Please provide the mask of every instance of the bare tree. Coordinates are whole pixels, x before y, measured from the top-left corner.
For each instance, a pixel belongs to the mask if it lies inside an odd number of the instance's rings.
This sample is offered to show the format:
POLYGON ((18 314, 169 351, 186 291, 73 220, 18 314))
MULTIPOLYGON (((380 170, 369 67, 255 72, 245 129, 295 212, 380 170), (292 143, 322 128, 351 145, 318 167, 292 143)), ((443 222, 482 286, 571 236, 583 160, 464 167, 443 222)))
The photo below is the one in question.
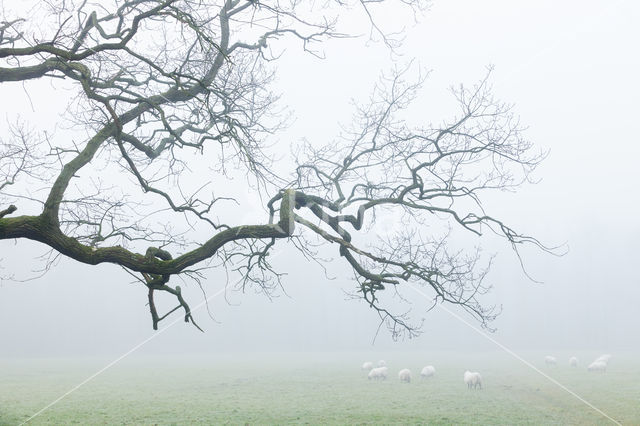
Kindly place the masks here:
MULTIPOLYGON (((368 104, 359 106, 353 120, 336 141, 323 147, 308 145, 299 151, 290 176, 276 176, 269 139, 285 124, 269 86, 273 70, 271 63, 282 53, 272 46, 284 37, 299 41, 302 50, 321 57, 323 40, 348 36, 338 30, 341 13, 360 13, 370 21, 371 37, 379 39, 392 49, 399 43, 374 17, 384 2, 327 3, 320 8, 295 2, 158 0, 38 1, 40 10, 4 11, 0 27, 0 83, 50 80, 61 87, 56 96, 69 96, 65 122, 69 133, 40 134, 18 120, 2 136, 0 155, 0 239, 31 239, 45 244, 56 253, 90 265, 113 263, 136 275, 147 288, 153 328, 170 313, 183 308, 186 321, 196 325, 179 286, 169 284, 171 278, 179 275, 198 279, 202 267, 221 267, 241 273, 244 285, 255 285, 268 291, 281 279, 267 258, 279 241, 291 242, 308 256, 317 256, 310 248, 318 240, 335 247, 354 272, 355 294, 375 309, 395 333, 417 331, 404 315, 392 313, 379 299, 380 292, 406 284, 430 288, 434 301, 460 305, 485 325, 496 316, 494 309, 482 306, 478 297, 490 288, 484 281, 488 264, 481 265, 479 254, 448 250, 447 235, 426 235, 422 226, 434 218, 478 235, 488 229, 504 237, 515 248, 524 243, 541 244, 484 212, 479 198, 484 190, 515 188, 525 181, 543 157, 522 135, 522 129, 509 106, 493 99, 486 78, 471 88, 461 87, 453 92, 459 106, 458 114, 440 125, 412 126, 401 118, 424 80, 410 81, 409 66, 382 77, 368 104), (263 224, 237 223, 237 216, 222 220, 223 212, 237 208, 233 197, 213 195, 224 192, 224 180, 237 168, 250 177, 255 190, 269 195, 263 224), (389 209, 401 213, 402 230, 374 240, 367 231, 376 226, 376 213, 389 209), (155 292, 168 292, 178 300, 176 308, 161 316, 154 301, 155 292), (37 205, 34 214, 16 215, 22 204, 37 205), (124 171, 130 178, 118 185, 109 176, 124 171), (183 176, 198 175, 198 185, 190 188, 183 176)), ((417 14, 426 7, 421 1, 405 0, 398 3, 417 14)))

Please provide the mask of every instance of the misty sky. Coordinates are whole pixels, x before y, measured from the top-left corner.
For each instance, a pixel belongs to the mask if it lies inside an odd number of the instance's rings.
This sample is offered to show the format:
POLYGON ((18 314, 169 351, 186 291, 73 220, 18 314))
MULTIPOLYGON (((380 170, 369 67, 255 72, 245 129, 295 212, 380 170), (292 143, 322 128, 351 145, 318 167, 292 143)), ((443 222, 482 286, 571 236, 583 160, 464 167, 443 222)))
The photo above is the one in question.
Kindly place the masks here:
MULTIPOLYGON (((530 139, 550 154, 534 175, 540 183, 524 186, 515 193, 493 193, 483 201, 485 208, 520 230, 550 245, 566 245, 570 251, 560 258, 532 249, 523 250, 525 270, 541 284, 528 280, 512 250, 503 242, 488 237, 483 244, 488 250, 499 254, 489 278, 496 287, 486 299, 504 307, 493 337, 515 348, 551 350, 591 349, 601 351, 640 349, 640 318, 637 314, 640 286, 636 264, 640 250, 640 225, 636 218, 640 210, 640 145, 637 134, 640 63, 637 47, 640 4, 628 1, 526 1, 437 1, 414 27, 408 27, 401 56, 392 57, 385 48, 364 38, 332 41, 325 45, 326 60, 303 55, 295 46, 288 47, 279 63, 275 90, 283 94, 280 103, 294 111, 295 121, 279 136, 283 158, 288 154, 290 144, 305 138, 323 145, 339 131, 338 123, 348 123, 352 110, 351 99, 365 101, 380 72, 415 58, 415 66, 430 71, 424 90, 411 110, 412 119, 438 123, 451 109, 448 87, 461 83, 472 84, 484 76, 488 65, 496 66, 491 78, 496 97, 515 105, 530 139)), ((281 243, 275 261, 289 275, 284 279, 285 293, 271 300, 250 290, 243 294, 229 290, 210 300, 211 320, 203 308, 194 313, 207 333, 203 334, 181 321, 143 348, 144 352, 262 350, 370 350, 378 325, 377 316, 360 301, 348 299, 345 293, 353 284, 348 270, 338 258, 329 268, 327 279, 321 269, 281 243)), ((5 280, 0 286, 0 357, 15 355, 88 354, 117 355, 152 334, 145 289, 112 264, 91 267, 63 258, 55 268, 41 278, 25 282, 5 280)), ((419 311, 430 303, 408 289, 404 294, 411 297, 414 316, 425 318, 422 336, 410 341, 393 342, 382 328, 374 348, 408 350, 441 348, 463 349, 471 339, 478 348, 493 348, 458 320, 437 308, 423 315, 419 311)), ((22 279, 35 276, 31 259, 47 250, 28 241, 0 241, 0 274, 22 279)), ((24 116, 56 120, 47 114, 49 100, 57 93, 44 83, 36 94, 31 90, 34 113, 20 88, 0 86, 2 116, 24 109, 24 116)), ((205 284, 210 297, 224 288, 224 274, 211 272, 205 284)), ((190 283, 193 307, 202 299, 199 289, 190 283)), ((469 236, 470 246, 481 241, 469 236)))

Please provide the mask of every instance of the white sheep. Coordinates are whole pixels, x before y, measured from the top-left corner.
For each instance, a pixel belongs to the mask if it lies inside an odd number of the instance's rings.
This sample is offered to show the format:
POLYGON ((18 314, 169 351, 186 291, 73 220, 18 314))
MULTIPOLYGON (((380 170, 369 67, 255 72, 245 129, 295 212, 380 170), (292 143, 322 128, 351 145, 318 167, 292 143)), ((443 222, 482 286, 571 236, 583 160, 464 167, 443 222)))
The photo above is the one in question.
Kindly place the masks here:
POLYGON ((411 379, 411 371, 408 369, 403 369, 399 371, 398 376, 400 381, 410 383, 411 379))
POLYGON ((380 371, 380 377, 384 380, 388 379, 387 378, 388 372, 388 367, 384 366, 380 367, 378 367, 380 371))
POLYGON ((381 375, 380 368, 372 368, 369 372, 367 377, 368 377, 369 380, 373 380, 371 379, 377 380, 381 378, 381 375))
POLYGON ((569 358, 569 362, 570 366, 575 367, 577 367, 578 363, 578 361, 577 357, 573 356, 569 358))
POLYGON ((361 368, 363 370, 371 371, 369 370, 373 369, 373 362, 367 361, 368 362, 364 362, 361 368))
POLYGON ((420 373, 422 378, 426 378, 431 377, 435 375, 435 368, 431 365, 427 365, 429 366, 425 366, 420 373))
POLYGON ((588 372, 589 371, 598 371, 603 373, 606 372, 607 364, 606 362, 602 361, 598 361, 596 360, 587 367, 588 372))
POLYGON ((545 356, 544 360, 546 365, 548 366, 555 365, 557 364, 557 360, 555 357, 551 356, 545 356))
POLYGON ((379 360, 377 364, 379 368, 380 367, 385 367, 387 365, 385 360, 379 360))
POLYGON ((384 380, 387 378, 388 368, 386 367, 379 367, 371 369, 368 375, 368 379, 370 380, 372 379, 377 380, 381 379, 384 380))
POLYGON ((464 379, 464 383, 467 384, 467 385, 470 390, 473 386, 474 389, 478 388, 482 389, 482 380, 481 375, 477 372, 475 372, 465 371, 463 378, 464 379))

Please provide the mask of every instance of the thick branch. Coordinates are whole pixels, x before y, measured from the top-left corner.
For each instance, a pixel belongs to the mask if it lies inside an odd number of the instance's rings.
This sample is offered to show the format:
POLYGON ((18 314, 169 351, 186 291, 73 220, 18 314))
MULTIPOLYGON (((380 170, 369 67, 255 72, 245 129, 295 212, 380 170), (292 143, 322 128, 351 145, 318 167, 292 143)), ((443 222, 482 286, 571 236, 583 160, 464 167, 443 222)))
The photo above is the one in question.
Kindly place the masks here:
MULTIPOLYGON (((134 271, 163 275, 177 274, 189 267, 213 256, 224 245, 233 241, 249 239, 261 239, 286 238, 292 235, 294 228, 293 224, 292 202, 286 201, 281 208, 281 219, 278 224, 238 226, 219 232, 199 247, 173 259, 162 260, 155 255, 151 256, 138 254, 119 246, 114 247, 96 248, 83 245, 75 239, 65 235, 58 229, 52 226, 45 216, 24 216, 0 219, 0 240, 14 238, 26 238, 44 243, 64 255, 83 263, 94 265, 102 263, 115 263, 134 271)), ((285 200, 290 200, 288 196, 285 200)))

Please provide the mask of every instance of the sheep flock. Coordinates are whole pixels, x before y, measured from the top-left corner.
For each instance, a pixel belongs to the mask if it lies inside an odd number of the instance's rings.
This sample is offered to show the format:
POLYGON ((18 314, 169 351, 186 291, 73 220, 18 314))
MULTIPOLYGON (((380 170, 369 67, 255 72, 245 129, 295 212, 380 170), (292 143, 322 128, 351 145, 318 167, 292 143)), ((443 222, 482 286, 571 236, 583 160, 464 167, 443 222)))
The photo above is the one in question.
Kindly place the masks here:
MULTIPOLYGON (((385 360, 379 360, 376 365, 371 361, 367 361, 363 363, 361 369, 367 372, 367 379, 376 381, 388 379, 388 371, 390 371, 385 360)), ((463 381, 467 386, 468 389, 483 389, 482 375, 478 372, 473 372, 466 370, 463 374, 463 381)), ((609 354, 603 354, 598 357, 587 367, 587 371, 605 373, 609 362, 613 356, 609 354)), ((426 365, 421 370, 420 375, 421 379, 426 380, 434 377, 436 371, 434 365, 426 365)), ((412 373, 408 368, 403 368, 398 371, 398 380, 402 383, 411 383, 412 373)), ((546 355, 543 360, 547 367, 554 367, 558 364, 556 356, 546 355)), ((573 368, 577 368, 579 362, 577 357, 571 356, 568 361, 569 366, 573 368)))

